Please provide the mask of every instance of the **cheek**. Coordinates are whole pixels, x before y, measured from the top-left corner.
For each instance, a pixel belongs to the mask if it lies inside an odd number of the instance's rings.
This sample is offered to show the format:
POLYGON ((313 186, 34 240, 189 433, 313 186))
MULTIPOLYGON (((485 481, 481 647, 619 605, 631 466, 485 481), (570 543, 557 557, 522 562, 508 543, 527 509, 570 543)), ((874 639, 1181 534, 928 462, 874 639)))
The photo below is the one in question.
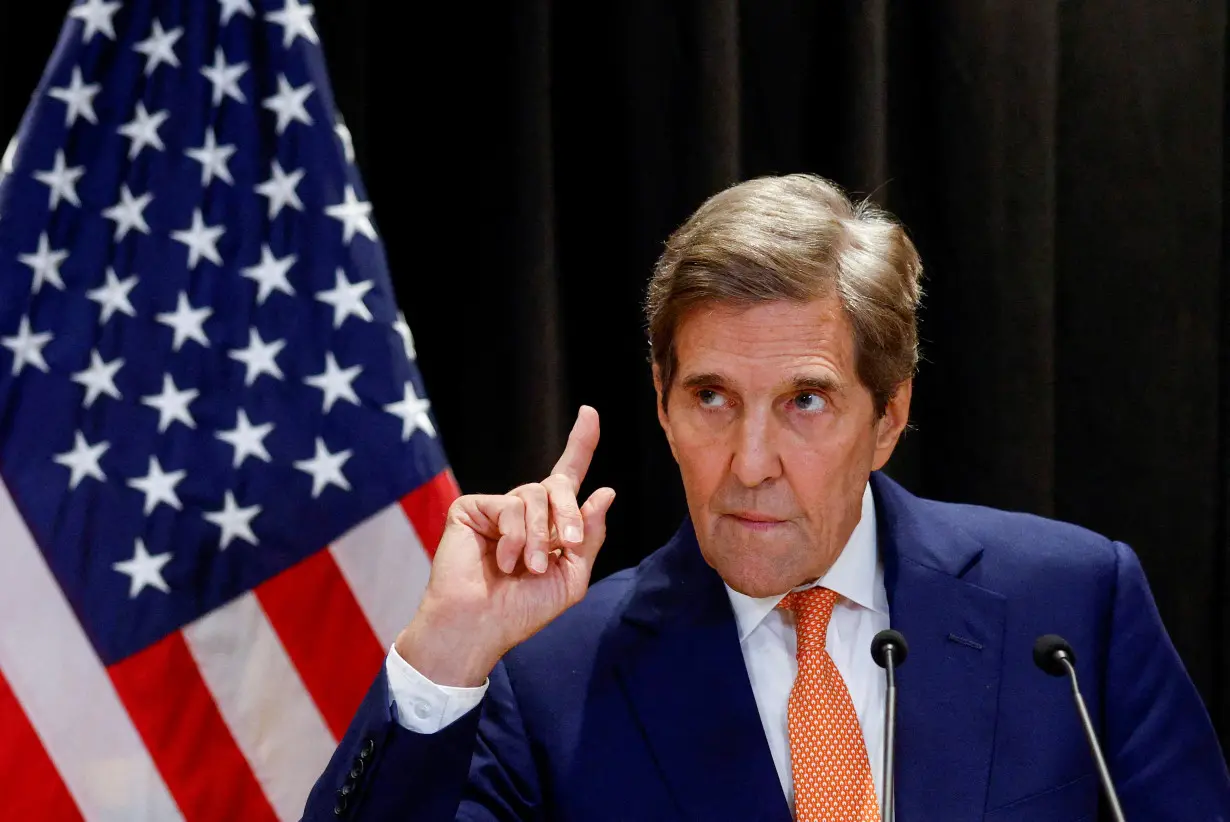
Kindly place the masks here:
POLYGON ((866 436, 860 437, 857 432, 829 430, 824 437, 799 438, 780 450, 785 473, 800 499, 812 502, 808 507, 825 507, 832 497, 845 495, 848 480, 866 470, 867 457, 871 454, 872 438, 869 431, 866 436))
POLYGON ((730 452, 724 441, 706 432, 680 428, 674 432, 674 450, 689 497, 701 502, 706 501, 721 484, 731 462, 730 452))

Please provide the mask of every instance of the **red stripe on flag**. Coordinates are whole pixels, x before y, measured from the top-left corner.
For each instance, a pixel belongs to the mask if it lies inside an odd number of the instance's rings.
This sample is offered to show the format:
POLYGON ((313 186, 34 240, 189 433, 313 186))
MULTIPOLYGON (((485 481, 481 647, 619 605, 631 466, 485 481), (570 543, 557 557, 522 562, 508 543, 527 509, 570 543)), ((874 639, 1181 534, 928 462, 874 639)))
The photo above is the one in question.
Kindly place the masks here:
POLYGON ((32 819, 74 822, 83 818, 72 797, 4 676, 0 672, 0 819, 32 819))
POLYGON ((385 654, 330 551, 322 550, 262 584, 256 590, 257 597, 310 695, 335 738, 340 741, 383 663, 385 654))
POLYGON ((228 822, 239 819, 252 822, 276 822, 276 816, 223 719, 189 651, 182 635, 177 631, 143 651, 107 669, 122 700, 171 793, 187 822, 228 822))
POLYGON ((450 468, 441 473, 403 498, 401 504, 429 557, 433 557, 443 533, 447 511, 452 502, 460 495, 460 490, 450 468))

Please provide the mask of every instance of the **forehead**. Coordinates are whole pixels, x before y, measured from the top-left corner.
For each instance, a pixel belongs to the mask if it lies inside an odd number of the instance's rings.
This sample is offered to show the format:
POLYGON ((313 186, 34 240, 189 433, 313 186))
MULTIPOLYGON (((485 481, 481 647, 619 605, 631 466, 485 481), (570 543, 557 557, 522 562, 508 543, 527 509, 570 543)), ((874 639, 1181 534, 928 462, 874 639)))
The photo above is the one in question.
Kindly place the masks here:
POLYGON ((678 374, 683 378, 696 373, 715 373, 734 380, 753 382, 784 377, 784 372, 821 368, 844 381, 854 376, 854 350, 853 331, 838 299, 832 296, 803 302, 773 301, 744 306, 718 303, 697 307, 683 316, 676 329, 675 346, 678 374))

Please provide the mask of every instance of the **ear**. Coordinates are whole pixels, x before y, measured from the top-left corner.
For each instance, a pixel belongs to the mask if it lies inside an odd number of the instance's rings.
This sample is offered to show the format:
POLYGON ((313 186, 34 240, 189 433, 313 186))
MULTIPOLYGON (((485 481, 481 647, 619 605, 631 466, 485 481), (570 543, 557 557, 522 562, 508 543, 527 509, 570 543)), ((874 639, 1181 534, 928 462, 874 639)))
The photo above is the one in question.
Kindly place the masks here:
POLYGON ((873 470, 879 470, 887 463, 892 454, 901 435, 909 421, 909 413, 912 394, 912 378, 901 383, 887 405, 883 416, 876 422, 875 449, 873 460, 873 470))
POLYGON ((673 456, 678 461, 671 425, 664 403, 664 390, 660 370, 656 362, 652 367, 652 374, 655 391, 657 418, 665 434, 673 456))

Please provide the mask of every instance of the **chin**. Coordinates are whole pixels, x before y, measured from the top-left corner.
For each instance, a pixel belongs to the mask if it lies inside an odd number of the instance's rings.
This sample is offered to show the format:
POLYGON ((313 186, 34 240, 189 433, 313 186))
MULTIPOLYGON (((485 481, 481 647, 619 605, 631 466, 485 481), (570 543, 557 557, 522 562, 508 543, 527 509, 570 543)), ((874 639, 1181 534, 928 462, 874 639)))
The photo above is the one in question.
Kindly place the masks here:
POLYGON ((750 597, 759 598, 784 594, 807 579, 806 565, 810 565, 806 542, 793 523, 777 526, 783 533, 765 533, 747 532, 719 518, 700 547, 705 560, 733 590, 750 597))
POLYGON ((706 555, 706 560, 718 573, 730 588, 749 597, 760 598, 786 593, 801 582, 796 573, 792 573, 785 563, 764 562, 762 557, 757 557, 749 562, 746 557, 732 558, 728 557, 716 558, 706 555))

